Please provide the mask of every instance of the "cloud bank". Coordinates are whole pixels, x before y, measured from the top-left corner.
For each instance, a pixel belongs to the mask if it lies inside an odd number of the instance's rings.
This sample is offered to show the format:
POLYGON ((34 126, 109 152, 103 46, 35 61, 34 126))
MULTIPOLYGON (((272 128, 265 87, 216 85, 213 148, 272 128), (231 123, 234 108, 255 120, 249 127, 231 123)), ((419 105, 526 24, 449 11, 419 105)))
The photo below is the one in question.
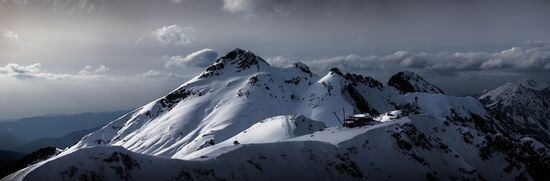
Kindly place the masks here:
POLYGON ((186 56, 176 56, 166 57, 166 61, 165 66, 166 68, 181 67, 206 67, 210 65, 214 62, 218 55, 217 52, 211 49, 204 49, 192 53, 186 56))
POLYGON ((87 65, 77 74, 82 75, 91 75, 102 74, 108 71, 110 68, 104 65, 99 65, 94 68, 94 67, 90 65, 87 65))
MULTIPOLYGON (((327 72, 331 67, 336 67, 356 72, 375 70, 378 71, 391 70, 395 71, 408 69, 412 70, 440 72, 446 74, 455 72, 474 71, 486 71, 497 70, 507 72, 542 72, 550 70, 550 41, 527 42, 523 46, 518 46, 498 52, 441 52, 429 53, 421 52, 417 53, 405 51, 400 51, 384 56, 360 56, 353 54, 313 60, 305 61, 312 69, 321 72, 327 72)), ((282 56, 276 56, 268 59, 269 63, 280 66, 291 63, 292 61, 282 56)))
POLYGON ((2 33, 2 37, 12 40, 17 40, 19 39, 19 35, 16 33, 12 31, 3 31, 2 33))
POLYGON ((19 80, 34 80, 38 79, 43 80, 82 80, 105 79, 110 78, 103 73, 107 72, 110 68, 104 65, 99 65, 95 67, 87 65, 76 74, 61 73, 43 72, 41 70, 43 64, 37 63, 25 65, 20 65, 15 63, 11 63, 4 66, 0 67, 0 78, 13 78, 19 80))
POLYGON ((19 79, 29 79, 34 77, 33 75, 39 74, 38 73, 41 67, 41 63, 37 63, 28 65, 20 65, 12 63, 6 65, 2 67, 0 67, 0 75, 3 75, 9 77, 13 77, 19 79))
POLYGON ((139 77, 145 78, 148 79, 187 79, 191 77, 188 75, 179 74, 171 72, 161 71, 160 71, 153 69, 151 69, 139 75, 139 77))
POLYGON ((177 25, 171 25, 169 26, 164 26, 153 31, 152 34, 158 41, 164 44, 182 45, 186 45, 191 43, 192 42, 192 38, 190 34, 194 31, 192 27, 183 27, 183 28, 177 25))
POLYGON ((20 65, 15 63, 11 63, 4 66, 0 66, 0 80, 4 79, 5 80, 9 79, 22 81, 35 80, 53 81, 62 82, 66 81, 71 82, 75 81, 82 82, 92 81, 115 82, 135 81, 139 81, 143 79, 188 79, 193 75, 188 75, 160 70, 150 69, 148 71, 131 76, 125 75, 119 75, 117 76, 106 74, 111 68, 105 65, 99 65, 95 66, 89 65, 84 66, 77 74, 65 73, 57 73, 41 71, 42 65, 43 64, 37 63, 25 65, 20 65))

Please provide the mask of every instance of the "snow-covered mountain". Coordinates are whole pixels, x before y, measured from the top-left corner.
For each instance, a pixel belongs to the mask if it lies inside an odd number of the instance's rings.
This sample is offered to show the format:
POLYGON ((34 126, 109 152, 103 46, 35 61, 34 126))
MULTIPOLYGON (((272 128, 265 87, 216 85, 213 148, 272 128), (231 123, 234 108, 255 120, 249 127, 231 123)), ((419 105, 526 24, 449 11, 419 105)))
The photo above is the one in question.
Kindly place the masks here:
POLYGON ((506 83, 504 85, 486 93, 478 98, 487 106, 485 107, 495 113, 512 132, 533 137, 540 141, 550 145, 550 88, 547 84, 528 79, 525 79, 506 83))
POLYGON ((438 179, 447 180, 459 179, 478 180, 542 179, 549 178, 550 158, 547 146, 530 137, 512 137, 502 134, 504 127, 499 125, 499 121, 475 98, 443 95, 443 91, 412 72, 401 72, 391 78, 388 86, 370 77, 346 73, 333 68, 324 76, 314 75, 304 63, 296 63, 288 67, 272 67, 260 57, 249 51, 235 49, 217 60, 203 72, 165 96, 131 112, 100 129, 86 136, 79 142, 53 158, 28 167, 3 179, 10 180, 39 180, 43 178, 56 178, 60 180, 257 180, 305 179, 324 180, 368 180, 438 179), (342 127, 339 119, 359 113, 374 115, 378 123, 356 128, 342 127))

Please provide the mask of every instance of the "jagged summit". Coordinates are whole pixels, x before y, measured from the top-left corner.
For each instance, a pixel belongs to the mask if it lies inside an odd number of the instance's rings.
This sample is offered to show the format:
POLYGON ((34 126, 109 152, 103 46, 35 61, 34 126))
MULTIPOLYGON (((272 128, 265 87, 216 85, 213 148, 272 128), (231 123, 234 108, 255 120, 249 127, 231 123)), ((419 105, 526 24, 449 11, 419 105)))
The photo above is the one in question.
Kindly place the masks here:
POLYGON ((312 73, 309 67, 305 64, 301 62, 297 62, 292 65, 292 66, 302 71, 303 72, 310 74, 312 74, 312 73))
POLYGON ((334 67, 330 69, 329 72, 330 73, 335 74, 340 76, 344 76, 344 75, 338 68, 334 67))
POLYGON ((256 65, 260 63, 264 64, 269 65, 264 59, 256 55, 252 52, 247 50, 245 50, 238 48, 234 49, 218 59, 216 62, 220 62, 233 64, 237 64, 238 69, 239 68, 248 68, 251 66, 256 65))
POLYGON ((394 87, 403 93, 417 92, 421 92, 437 94, 444 94, 444 93, 441 89, 434 85, 428 82, 422 77, 413 72, 407 71, 403 71, 394 75, 389 79, 388 84, 389 86, 393 86, 394 87))
POLYGON ((356 85, 359 83, 361 83, 373 88, 381 89, 385 86, 382 83, 375 79, 371 77, 357 74, 346 73, 344 76, 346 80, 350 81, 352 85, 356 85))
POLYGON ((213 76, 217 76, 226 73, 232 73, 239 72, 253 68, 256 72, 263 68, 269 68, 270 66, 264 59, 256 55, 252 52, 247 50, 243 50, 239 48, 236 48, 216 60, 215 63, 207 67, 205 71, 198 77, 200 78, 204 78, 213 76), (225 70, 229 68, 231 70, 225 70))
POLYGON ((251 53, 252 55, 253 53, 246 50, 240 49, 241 48, 236 48, 230 51, 225 55, 219 58, 216 62, 221 62, 219 61, 227 59, 231 60, 235 59, 239 56, 246 53, 247 52, 251 53))

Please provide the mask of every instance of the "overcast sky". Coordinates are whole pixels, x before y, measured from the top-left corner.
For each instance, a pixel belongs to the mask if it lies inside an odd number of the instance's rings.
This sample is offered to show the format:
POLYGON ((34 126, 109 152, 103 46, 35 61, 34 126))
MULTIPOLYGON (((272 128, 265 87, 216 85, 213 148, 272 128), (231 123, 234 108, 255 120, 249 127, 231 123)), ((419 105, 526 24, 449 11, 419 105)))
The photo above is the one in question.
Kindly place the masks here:
POLYGON ((365 74, 385 82, 393 73, 403 70, 413 70, 438 85, 448 93, 458 95, 475 95, 509 81, 528 77, 548 82, 550 75, 550 1, 539 0, 283 0, 30 0, 0 0, 0 119, 6 119, 45 114, 105 111, 136 108, 161 96, 200 72, 216 58, 237 47, 250 50, 263 57, 276 66, 284 66, 292 62, 301 61, 309 65, 318 74, 325 74, 330 67, 340 67, 343 71, 365 74))

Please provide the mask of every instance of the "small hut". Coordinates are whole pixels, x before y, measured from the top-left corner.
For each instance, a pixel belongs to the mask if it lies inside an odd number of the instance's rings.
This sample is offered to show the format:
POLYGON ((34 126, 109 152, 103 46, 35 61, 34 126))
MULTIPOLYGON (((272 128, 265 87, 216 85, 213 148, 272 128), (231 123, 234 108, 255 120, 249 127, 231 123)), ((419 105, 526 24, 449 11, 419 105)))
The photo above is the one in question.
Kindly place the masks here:
POLYGON ((356 127, 361 127, 361 126, 377 124, 378 122, 379 121, 375 121, 373 117, 369 114, 358 114, 354 115, 345 119, 342 126, 351 128, 356 127))

